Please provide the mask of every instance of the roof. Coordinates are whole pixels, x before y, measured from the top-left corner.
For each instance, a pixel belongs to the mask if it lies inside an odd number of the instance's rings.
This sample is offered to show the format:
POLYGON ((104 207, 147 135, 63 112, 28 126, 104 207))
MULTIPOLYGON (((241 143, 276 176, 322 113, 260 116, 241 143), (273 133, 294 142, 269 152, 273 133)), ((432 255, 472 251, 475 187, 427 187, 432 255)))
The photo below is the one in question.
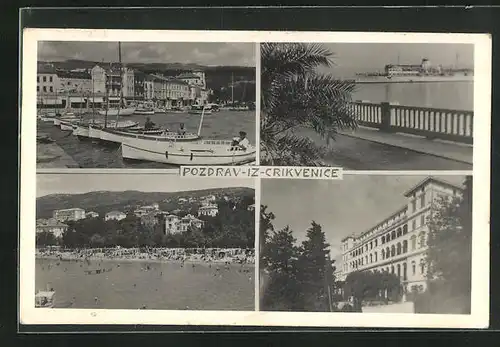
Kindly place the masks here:
POLYGON ((190 79, 194 78, 196 79, 200 79, 201 77, 193 73, 182 73, 175 78, 180 79, 190 79))
POLYGON ((463 190, 463 187, 447 182, 443 180, 432 177, 427 177, 427 178, 417 184, 413 187, 408 190, 404 193, 404 196, 407 197, 413 194, 414 192, 431 183, 436 183, 447 187, 456 189, 463 190))
POLYGON ((91 78, 91 74, 86 72, 82 72, 62 71, 57 71, 57 76, 61 78, 65 78, 82 79, 86 79, 90 80, 91 78))

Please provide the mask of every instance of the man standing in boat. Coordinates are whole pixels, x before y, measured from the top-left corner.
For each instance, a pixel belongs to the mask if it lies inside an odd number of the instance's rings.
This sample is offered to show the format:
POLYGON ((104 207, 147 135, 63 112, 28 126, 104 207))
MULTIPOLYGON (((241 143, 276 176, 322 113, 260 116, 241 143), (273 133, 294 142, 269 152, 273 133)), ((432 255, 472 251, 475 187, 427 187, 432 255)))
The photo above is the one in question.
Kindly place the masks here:
POLYGON ((185 135, 186 132, 184 127, 184 123, 180 123, 180 126, 178 132, 179 135, 185 135))
POLYGON ((245 131, 240 131, 239 133, 239 137, 235 138, 233 142, 233 147, 237 147, 243 150, 246 150, 249 146, 250 144, 248 138, 245 136, 247 135, 245 131))
POLYGON ((150 117, 148 117, 146 118, 145 127, 144 125, 145 130, 150 130, 154 128, 155 127, 155 123, 151 121, 150 117))

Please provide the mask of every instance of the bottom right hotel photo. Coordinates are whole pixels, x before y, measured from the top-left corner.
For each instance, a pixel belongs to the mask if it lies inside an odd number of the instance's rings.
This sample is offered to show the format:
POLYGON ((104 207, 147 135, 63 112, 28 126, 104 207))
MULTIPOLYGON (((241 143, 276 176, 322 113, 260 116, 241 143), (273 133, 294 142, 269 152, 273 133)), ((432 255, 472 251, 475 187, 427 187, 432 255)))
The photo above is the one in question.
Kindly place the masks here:
POLYGON ((430 314, 471 314, 472 216, 472 176, 448 175, 444 176, 388 175, 367 175, 345 175, 339 180, 298 180, 261 179, 260 246, 260 311, 409 313, 430 314))

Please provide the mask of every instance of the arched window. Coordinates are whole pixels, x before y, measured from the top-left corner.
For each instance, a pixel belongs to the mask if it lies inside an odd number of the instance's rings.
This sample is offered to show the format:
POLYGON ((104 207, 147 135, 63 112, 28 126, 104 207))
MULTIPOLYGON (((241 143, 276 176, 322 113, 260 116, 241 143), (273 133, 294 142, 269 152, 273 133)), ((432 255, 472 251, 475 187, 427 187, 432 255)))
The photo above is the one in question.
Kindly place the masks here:
POLYGON ((419 247, 422 248, 426 246, 425 232, 421 232, 419 235, 419 247))
POLYGON ((379 261, 378 260, 377 257, 378 259, 377 254, 379 252, 375 252, 375 262, 379 261))
POLYGON ((397 275, 399 279, 401 276, 401 269, 400 264, 397 264, 397 275))
POLYGON ((386 247, 386 258, 389 258, 390 256, 390 251, 389 247, 386 247))
POLYGON ((373 249, 373 243, 371 240, 370 245, 370 250, 373 249))
POLYGON ((412 275, 415 275, 416 273, 416 262, 414 261, 412 261, 412 275))
POLYGON ((394 229, 391 233, 391 238, 393 241, 396 237, 396 232, 394 229))
POLYGON ((396 254, 396 249, 394 245, 392 245, 391 250, 391 257, 394 257, 396 254))
POLYGON ((400 255, 401 253, 402 246, 400 242, 398 242, 397 247, 397 255, 400 255))
POLYGON ((403 236, 402 235, 402 230, 403 229, 399 228, 397 230, 397 237, 403 236))
POLYGON ((426 262, 422 261, 420 263, 420 273, 423 274, 424 274, 425 268, 425 263, 426 262))
POLYGON ((369 264, 368 261, 368 255, 366 255, 365 258, 365 263, 368 264, 369 264))
POLYGON ((381 239, 381 243, 384 244, 385 244, 385 236, 382 236, 381 239))
POLYGON ((411 238, 411 249, 414 250, 416 249, 416 237, 414 234, 411 238))
POLYGON ((409 241, 405 240, 403 242, 403 248, 402 252, 404 253, 407 253, 408 251, 408 242, 409 241))
POLYGON ((386 242, 389 242, 391 239, 389 232, 386 236, 386 242))
POLYGON ((376 238, 374 241, 374 247, 377 247, 378 245, 378 241, 376 238))
POLYGON ((391 268, 391 273, 394 274, 394 265, 392 265, 391 268))
POLYGON ((407 263, 403 263, 403 281, 406 281, 407 279, 407 263))
POLYGON ((408 227, 406 223, 403 227, 403 235, 407 234, 408 230, 408 227))
POLYGON ((370 263, 374 262, 373 261, 373 256, 374 255, 370 254, 370 263))
POLYGON ((386 259, 385 258, 385 251, 383 248, 381 252, 382 260, 386 259))

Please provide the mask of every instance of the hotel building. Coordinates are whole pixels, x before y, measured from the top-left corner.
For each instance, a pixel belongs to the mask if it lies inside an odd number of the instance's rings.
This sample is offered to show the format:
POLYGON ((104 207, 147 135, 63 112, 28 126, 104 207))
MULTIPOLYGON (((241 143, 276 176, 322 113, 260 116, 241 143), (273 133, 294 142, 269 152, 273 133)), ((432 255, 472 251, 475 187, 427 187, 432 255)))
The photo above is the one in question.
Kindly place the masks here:
POLYGON ((53 210, 53 218, 58 221, 61 222, 71 221, 75 221, 86 218, 86 214, 84 209, 78 208, 73 208, 69 209, 53 210))
POLYGON ((346 237, 342 240, 342 257, 336 273, 336 280, 344 281, 348 274, 357 271, 388 272, 396 274, 400 279, 405 292, 424 291, 426 287, 426 266, 425 261, 427 248, 428 228, 428 219, 433 212, 436 200, 442 197, 450 197, 461 196, 463 188, 435 178, 429 177, 403 194, 407 199, 407 203, 399 209, 366 231, 360 234, 346 237))

